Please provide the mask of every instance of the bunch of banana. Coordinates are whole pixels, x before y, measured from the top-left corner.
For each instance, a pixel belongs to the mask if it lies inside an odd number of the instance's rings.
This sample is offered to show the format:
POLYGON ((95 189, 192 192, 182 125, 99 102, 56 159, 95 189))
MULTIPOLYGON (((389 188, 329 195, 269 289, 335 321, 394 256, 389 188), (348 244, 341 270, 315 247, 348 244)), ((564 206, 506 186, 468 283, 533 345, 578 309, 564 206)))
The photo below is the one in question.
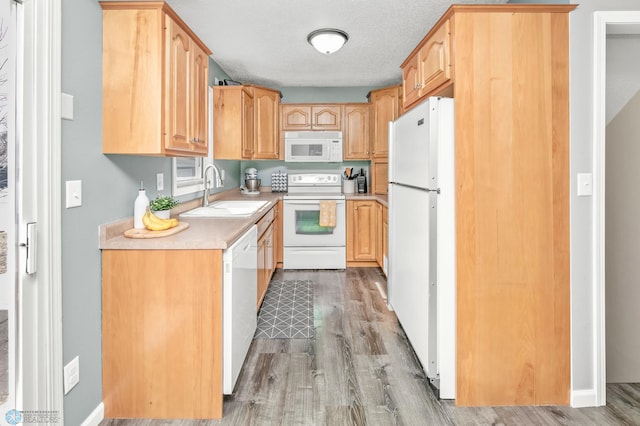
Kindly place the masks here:
POLYGON ((162 219, 153 214, 148 208, 142 218, 143 223, 147 229, 154 231, 159 231, 169 229, 174 227, 178 225, 178 220, 174 218, 166 219, 162 219))

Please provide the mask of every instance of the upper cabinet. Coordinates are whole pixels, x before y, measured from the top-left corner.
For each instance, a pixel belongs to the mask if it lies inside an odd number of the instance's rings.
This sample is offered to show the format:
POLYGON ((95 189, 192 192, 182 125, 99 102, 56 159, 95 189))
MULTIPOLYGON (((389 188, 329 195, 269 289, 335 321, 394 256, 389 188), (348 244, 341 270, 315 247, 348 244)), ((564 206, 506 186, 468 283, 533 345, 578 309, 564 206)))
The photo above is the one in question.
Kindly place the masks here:
POLYGON ((355 104, 348 104, 344 105, 343 129, 343 156, 344 160, 368 160, 370 155, 370 146, 369 107, 369 103, 357 103, 355 104))
POLYGON ((271 89, 249 85, 245 86, 214 86, 214 158, 219 159, 279 159, 279 131, 278 127, 280 92, 271 89))
POLYGON ((254 111, 254 158, 259 159, 279 159, 279 114, 280 94, 278 91, 257 87, 253 87, 254 111))
POLYGON ((400 116, 402 111, 401 92, 401 86, 394 86, 370 92, 369 99, 371 106, 371 145, 372 149, 371 158, 388 158, 388 146, 389 122, 394 121, 400 116))
POLYGON ((288 131, 313 130, 333 130, 338 131, 342 130, 341 123, 342 109, 341 105, 330 104, 326 105, 322 104, 281 104, 281 131, 288 131))
POLYGON ((101 2, 103 13, 103 153, 164 156, 206 156, 208 151, 207 128, 207 108, 208 60, 209 50, 165 2, 101 2))
POLYGON ((416 103, 420 99, 448 85, 452 81, 453 69, 451 42, 452 38, 450 20, 446 19, 439 22, 426 36, 405 61, 401 66, 403 77, 403 105, 405 109, 416 103))

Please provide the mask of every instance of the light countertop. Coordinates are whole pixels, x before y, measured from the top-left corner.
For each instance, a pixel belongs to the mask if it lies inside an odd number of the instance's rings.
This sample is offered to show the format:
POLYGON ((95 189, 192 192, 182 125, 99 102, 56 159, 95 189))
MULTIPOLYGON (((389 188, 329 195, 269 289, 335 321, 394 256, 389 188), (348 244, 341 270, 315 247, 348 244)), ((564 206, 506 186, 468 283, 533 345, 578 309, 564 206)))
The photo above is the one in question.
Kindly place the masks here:
MULTIPOLYGON (((124 231, 133 228, 133 217, 99 225, 99 248, 103 250, 195 250, 218 249, 223 250, 229 247, 278 202, 287 193, 273 192, 267 186, 260 195, 250 196, 242 195, 237 188, 211 195, 210 201, 233 200, 263 200, 269 202, 251 216, 235 218, 208 218, 180 217, 179 221, 189 223, 189 228, 176 234, 160 238, 138 239, 124 237, 124 231)), ((365 194, 345 194, 347 200, 375 200, 388 207, 388 199, 387 195, 365 194)), ((170 212, 173 217, 177 217, 180 213, 201 206, 201 199, 195 199, 181 204, 170 212)))

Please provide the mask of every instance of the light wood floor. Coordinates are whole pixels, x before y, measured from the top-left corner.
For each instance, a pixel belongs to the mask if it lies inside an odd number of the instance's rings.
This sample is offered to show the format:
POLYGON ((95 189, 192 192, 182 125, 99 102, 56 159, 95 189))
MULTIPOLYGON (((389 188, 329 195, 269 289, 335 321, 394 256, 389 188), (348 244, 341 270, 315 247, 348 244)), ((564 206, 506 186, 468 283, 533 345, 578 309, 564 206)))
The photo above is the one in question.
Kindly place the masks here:
POLYGON ((607 389, 607 407, 577 409, 566 407, 500 407, 466 408, 456 407, 452 401, 438 401, 428 386, 426 378, 392 312, 388 310, 376 283, 386 291, 386 282, 380 270, 372 268, 351 268, 344 272, 328 271, 276 271, 275 279, 310 279, 315 281, 315 338, 300 340, 276 339, 254 341, 233 395, 226 398, 224 404, 224 419, 220 421, 174 420, 123 420, 105 419, 100 426, 192 425, 423 425, 640 425, 640 385, 609 385, 607 389))

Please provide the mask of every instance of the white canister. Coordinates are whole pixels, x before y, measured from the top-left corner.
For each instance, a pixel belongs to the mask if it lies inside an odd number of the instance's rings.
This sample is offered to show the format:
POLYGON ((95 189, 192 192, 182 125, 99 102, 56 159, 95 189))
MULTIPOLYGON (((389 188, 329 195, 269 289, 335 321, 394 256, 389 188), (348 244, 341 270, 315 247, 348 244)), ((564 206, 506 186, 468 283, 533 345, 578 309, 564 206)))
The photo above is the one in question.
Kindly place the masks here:
POLYGON ((343 180, 343 193, 346 194, 351 194, 355 193, 355 184, 356 180, 354 179, 346 179, 348 180, 343 180))

